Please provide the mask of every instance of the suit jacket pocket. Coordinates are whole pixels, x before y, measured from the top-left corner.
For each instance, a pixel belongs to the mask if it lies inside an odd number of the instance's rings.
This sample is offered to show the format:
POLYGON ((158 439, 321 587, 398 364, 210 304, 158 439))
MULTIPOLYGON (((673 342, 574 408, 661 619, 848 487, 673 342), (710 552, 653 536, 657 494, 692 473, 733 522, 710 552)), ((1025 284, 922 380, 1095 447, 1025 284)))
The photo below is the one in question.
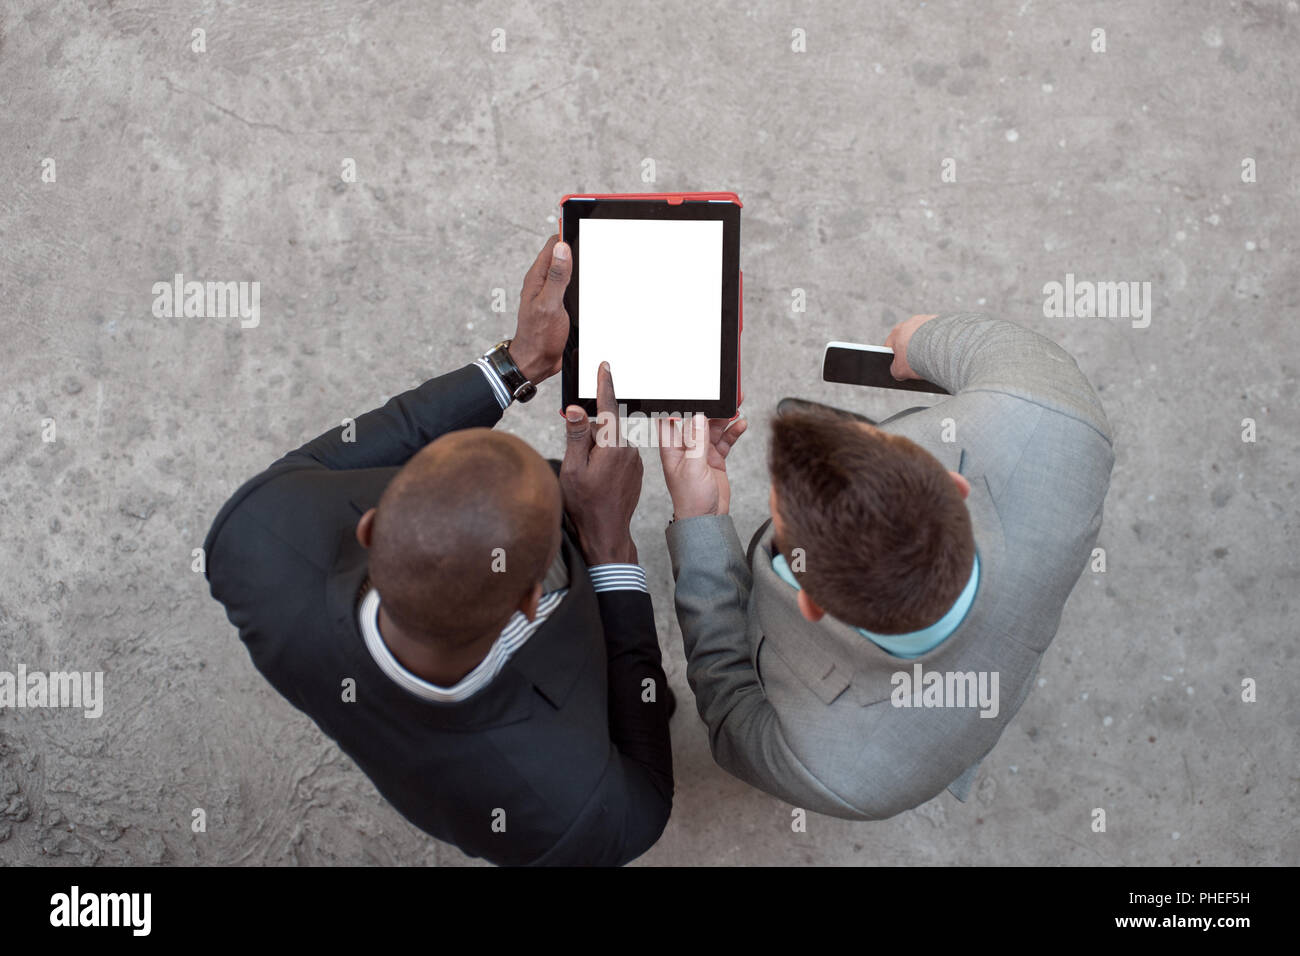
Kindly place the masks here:
POLYGON ((837 664, 833 656, 807 636, 796 632, 790 632, 765 643, 767 649, 773 651, 814 694, 825 704, 831 704, 849 687, 852 675, 844 666, 837 664))

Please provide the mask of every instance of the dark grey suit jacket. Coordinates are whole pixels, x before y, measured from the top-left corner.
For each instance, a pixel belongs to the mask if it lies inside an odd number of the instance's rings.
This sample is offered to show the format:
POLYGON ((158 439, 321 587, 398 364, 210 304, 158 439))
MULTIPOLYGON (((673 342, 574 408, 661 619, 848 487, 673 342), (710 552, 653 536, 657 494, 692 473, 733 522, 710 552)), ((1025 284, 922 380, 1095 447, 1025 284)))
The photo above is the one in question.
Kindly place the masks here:
MULTIPOLYGON (((629 862, 657 841, 671 810, 673 783, 664 679, 650 598, 637 590, 594 592, 582 555, 567 535, 563 546, 571 577, 567 595, 489 685, 460 703, 432 702, 406 692, 381 671, 363 642, 356 611, 358 591, 367 573, 367 555, 354 536, 359 516, 375 504, 399 466, 445 431, 496 424, 502 412, 480 370, 469 366, 426 382, 356 419, 354 442, 334 428, 279 460, 241 487, 217 514, 205 544, 212 595, 221 601, 259 671, 288 701, 311 717, 359 766, 400 813, 418 827, 468 853, 501 864, 613 865, 629 862), (655 702, 642 701, 646 679, 660 689, 655 702), (343 681, 355 681, 354 700, 344 699, 343 681)), ((430 582, 431 587, 454 587, 454 582, 430 582)))
POLYGON ((1041 656, 1056 633, 1065 602, 1083 570, 1097 537, 1113 459, 1110 427, 1095 393, 1070 356, 1043 336, 982 314, 951 314, 932 319, 916 331, 909 345, 908 362, 919 375, 945 387, 954 397, 882 426, 920 444, 972 484, 968 502, 981 569, 978 590, 966 619, 944 643, 916 660, 897 659, 850 627, 828 618, 811 625, 798 612, 794 589, 772 571, 771 529, 759 541, 751 571, 730 517, 699 517, 673 522, 667 533, 690 680, 718 764, 742 779, 799 807, 849 819, 882 819, 919 805, 948 787, 964 800, 980 762, 994 746, 1033 684, 1041 656), (898 707, 899 672, 914 677, 917 663, 925 674, 937 671, 959 691, 970 686, 966 675, 998 675, 997 709, 966 706, 898 707))

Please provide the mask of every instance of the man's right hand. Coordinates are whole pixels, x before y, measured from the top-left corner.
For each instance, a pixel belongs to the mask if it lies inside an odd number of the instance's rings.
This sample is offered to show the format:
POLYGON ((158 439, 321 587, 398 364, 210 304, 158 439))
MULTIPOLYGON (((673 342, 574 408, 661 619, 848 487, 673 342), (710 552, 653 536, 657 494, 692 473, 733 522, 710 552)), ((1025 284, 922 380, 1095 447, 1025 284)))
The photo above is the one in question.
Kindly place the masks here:
POLYGON ((566 409, 566 450, 560 470, 560 482, 566 509, 578 532, 580 546, 589 566, 616 563, 637 563, 637 552, 630 533, 630 522, 641 492, 643 467, 639 451, 634 446, 618 447, 618 415, 609 363, 601 363, 597 376, 597 408, 599 425, 613 441, 597 443, 591 421, 581 407, 573 405, 566 409))
POLYGON ((570 324, 563 300, 572 270, 571 248, 551 235, 526 275, 521 290, 517 323, 510 350, 511 356, 529 381, 537 385, 560 370, 563 350, 568 337, 570 324))
POLYGON ((928 321, 937 317, 937 313, 929 315, 915 315, 897 325, 892 329, 884 343, 885 347, 892 348, 895 354, 890 371, 895 380, 916 379, 922 378, 911 368, 907 358, 907 352, 911 337, 919 326, 928 321))

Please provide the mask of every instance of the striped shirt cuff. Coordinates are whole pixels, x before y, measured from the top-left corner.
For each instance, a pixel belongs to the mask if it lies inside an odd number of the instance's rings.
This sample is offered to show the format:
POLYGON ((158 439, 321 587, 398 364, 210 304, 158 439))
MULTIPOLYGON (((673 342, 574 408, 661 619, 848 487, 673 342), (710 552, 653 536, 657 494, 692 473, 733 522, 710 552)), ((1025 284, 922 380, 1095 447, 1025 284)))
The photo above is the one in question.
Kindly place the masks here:
POLYGON ((594 566, 588 570, 595 592, 618 590, 637 590, 648 594, 645 571, 641 566, 634 564, 618 564, 613 563, 594 566))
POLYGON ((498 374, 484 358, 480 358, 473 363, 482 371, 503 411, 511 404, 512 397, 498 374))

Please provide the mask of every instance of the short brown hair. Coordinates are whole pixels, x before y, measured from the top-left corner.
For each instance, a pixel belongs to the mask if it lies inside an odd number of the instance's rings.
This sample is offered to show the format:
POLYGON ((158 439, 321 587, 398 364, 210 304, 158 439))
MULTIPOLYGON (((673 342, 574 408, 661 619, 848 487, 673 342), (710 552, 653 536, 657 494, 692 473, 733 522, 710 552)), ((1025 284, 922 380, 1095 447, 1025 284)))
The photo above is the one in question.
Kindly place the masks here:
POLYGON ((388 614, 399 624, 433 643, 456 647, 503 627, 532 588, 543 579, 561 536, 562 498, 554 472, 535 450, 513 435, 480 428, 450 433, 422 449, 392 479, 377 505, 369 557, 369 575, 388 614))
POLYGON ((960 492, 941 462, 914 442, 849 419, 815 411, 781 415, 773 420, 769 464, 784 539, 776 542, 802 586, 823 610, 847 624, 883 634, 907 633, 934 624, 949 610, 964 589, 972 571, 975 547, 969 514, 960 492), (793 548, 802 548, 802 563, 791 558, 793 548))

